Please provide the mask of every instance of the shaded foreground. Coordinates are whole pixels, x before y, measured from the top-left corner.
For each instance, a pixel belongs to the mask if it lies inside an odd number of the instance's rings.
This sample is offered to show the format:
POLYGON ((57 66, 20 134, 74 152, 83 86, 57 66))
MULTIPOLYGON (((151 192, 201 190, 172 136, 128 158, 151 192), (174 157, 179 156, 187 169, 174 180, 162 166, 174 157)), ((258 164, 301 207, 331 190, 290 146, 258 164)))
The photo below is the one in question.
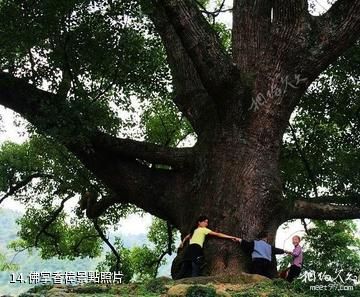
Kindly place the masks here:
POLYGON ((106 285, 104 284, 87 284, 75 286, 55 285, 36 287, 18 296, 21 297, 31 297, 35 296, 58 297, 93 296, 107 297, 114 296, 128 297, 132 296, 143 297, 260 297, 290 297, 297 296, 301 297, 314 296, 345 296, 352 297, 359 296, 360 289, 358 287, 349 292, 340 291, 336 292, 324 291, 316 291, 312 292, 308 290, 309 284, 305 284, 298 282, 291 284, 279 279, 273 280, 268 279, 259 275, 253 275, 242 273, 238 275, 226 275, 183 279, 175 281, 168 278, 162 277, 151 280, 145 283, 119 284, 106 285))

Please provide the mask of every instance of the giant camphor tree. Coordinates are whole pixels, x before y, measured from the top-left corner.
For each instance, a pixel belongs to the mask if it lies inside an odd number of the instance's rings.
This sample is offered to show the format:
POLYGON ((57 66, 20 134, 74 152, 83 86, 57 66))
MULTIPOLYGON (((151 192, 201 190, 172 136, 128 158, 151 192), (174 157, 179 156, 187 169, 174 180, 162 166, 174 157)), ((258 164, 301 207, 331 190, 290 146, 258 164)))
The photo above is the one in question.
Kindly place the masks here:
MULTIPOLYGON (((206 11, 207 1, 178 0, 128 1, 20 1, 2 0, 0 4, 0 104, 17 112, 31 123, 33 130, 49 137, 67 149, 86 167, 90 175, 106 188, 104 194, 87 184, 81 205, 90 219, 101 217, 110 207, 114 212, 119 205, 131 204, 167 221, 185 236, 197 215, 206 214, 211 218, 211 226, 223 232, 251 239, 265 229, 273 241, 278 227, 288 220, 305 218, 334 220, 359 218, 359 119, 358 90, 359 74, 349 60, 359 62, 358 46, 344 57, 338 58, 355 44, 360 34, 360 0, 337 0, 328 11, 319 16, 310 15, 307 0, 233 0, 232 15, 231 43, 227 29, 213 19, 225 9, 222 2, 215 11, 206 11), (183 128, 180 132, 176 123, 165 130, 170 136, 163 139, 148 136, 143 140, 120 137, 125 124, 117 119, 122 110, 129 110, 134 96, 153 109, 165 117, 172 115, 183 128), (197 143, 192 147, 178 148, 171 135, 176 132, 178 138, 192 127, 197 143), (305 91, 331 63, 343 63, 341 73, 332 70, 317 81, 322 92, 317 92, 316 84, 308 95, 305 91), (344 84, 344 94, 336 100, 329 75, 344 84), (295 109, 302 118, 295 126, 289 126, 289 120, 295 109), (317 190, 321 186, 326 189, 322 194, 317 190), (327 155, 327 143, 332 149, 327 155)), ((228 241, 212 240, 205 248, 210 274, 245 270, 245 261, 236 244, 228 241)), ((150 136, 165 121, 152 119, 149 111, 148 116, 153 125, 147 132, 150 136)))

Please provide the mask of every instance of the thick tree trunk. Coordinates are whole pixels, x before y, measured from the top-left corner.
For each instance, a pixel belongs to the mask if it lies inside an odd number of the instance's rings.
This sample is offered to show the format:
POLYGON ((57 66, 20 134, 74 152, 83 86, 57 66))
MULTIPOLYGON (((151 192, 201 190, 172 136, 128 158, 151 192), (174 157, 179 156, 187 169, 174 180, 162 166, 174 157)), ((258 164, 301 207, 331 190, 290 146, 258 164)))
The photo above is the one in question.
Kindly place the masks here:
MULTIPOLYGON (((282 222, 285 217, 281 215, 283 206, 279 165, 280 137, 274 134, 270 137, 266 137, 261 132, 267 123, 262 122, 262 127, 256 127, 253 123, 247 127, 240 127, 236 129, 232 127, 220 128, 206 141, 198 146, 198 156, 196 164, 196 172, 193 179, 190 195, 191 203, 186 202, 183 209, 179 210, 179 214, 182 218, 179 228, 184 234, 190 230, 191 226, 200 214, 208 215, 210 220, 209 227, 215 231, 221 232, 250 240, 254 239, 260 231, 267 231, 270 236, 270 240, 274 241, 277 228, 282 222)), ((234 273, 243 270, 247 271, 247 258, 240 251, 239 244, 229 240, 208 237, 205 249, 208 273, 214 274, 227 272, 234 273)))

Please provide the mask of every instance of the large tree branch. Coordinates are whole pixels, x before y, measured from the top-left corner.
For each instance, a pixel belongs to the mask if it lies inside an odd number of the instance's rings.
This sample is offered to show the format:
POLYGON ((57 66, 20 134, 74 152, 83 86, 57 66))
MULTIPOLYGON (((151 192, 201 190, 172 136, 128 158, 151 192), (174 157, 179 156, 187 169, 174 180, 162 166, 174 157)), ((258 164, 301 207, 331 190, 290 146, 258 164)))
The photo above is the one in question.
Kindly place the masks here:
MULTIPOLYGON (((326 13, 313 19, 312 26, 312 32, 309 41, 311 45, 309 52, 308 58, 305 62, 308 72, 311 73, 316 76, 320 73, 358 39, 360 35, 360 0, 355 0, 351 1, 347 0, 337 0, 326 13)), ((309 78, 311 74, 308 74, 309 78)))
POLYGON ((118 138, 102 132, 98 132, 92 137, 93 141, 94 149, 100 148, 98 149, 106 150, 110 153, 115 153, 125 157, 147 161, 148 162, 154 164, 168 165, 174 168, 182 168, 191 166, 193 161, 194 149, 192 148, 173 148, 150 143, 128 139, 118 138))
POLYGON ((233 88, 235 78, 239 79, 239 75, 236 69, 232 64, 229 56, 222 47, 217 36, 196 5, 195 1, 185 0, 168 1, 160 0, 153 0, 152 2, 155 10, 159 10, 164 12, 162 18, 164 22, 173 27, 182 44, 193 63, 198 73, 202 83, 211 96, 215 97, 222 97, 225 89, 233 88))
MULTIPOLYGON (((360 203, 345 203, 347 202, 340 203, 341 199, 334 198, 330 197, 319 197, 319 199, 310 199, 296 200, 294 203, 293 210, 289 214, 289 219, 303 219, 307 218, 310 219, 333 220, 356 219, 360 219, 360 203)), ((350 201, 353 201, 353 197, 351 197, 350 201)))
POLYGON ((45 125, 48 130, 59 124, 57 116, 60 114, 60 110, 64 109, 65 105, 65 100, 55 94, 41 90, 30 84, 26 80, 14 77, 8 73, 4 72, 0 72, 0 104, 17 112, 37 127, 45 125))
POLYGON ((238 32, 250 25, 250 36, 244 36, 244 40, 251 40, 247 42, 239 42, 238 48, 234 51, 234 57, 238 56, 239 61, 256 74, 253 97, 263 95, 266 101, 259 117, 262 121, 268 116, 275 122, 282 122, 282 129, 285 129, 286 122, 307 88, 330 63, 336 60, 360 35, 360 13, 359 9, 360 0, 348 1, 339 0, 325 15, 317 17, 311 16, 307 9, 307 1, 286 0, 279 0, 269 1, 273 10, 273 17, 270 23, 270 37, 265 36, 269 25, 266 17, 252 23, 251 20, 242 22, 240 12, 255 17, 263 12, 264 16, 270 12, 264 8, 269 8, 268 3, 260 7, 261 1, 250 1, 244 0, 238 2, 234 8, 234 17, 240 18, 240 20, 234 20, 234 25, 239 27, 238 32), (245 58, 236 52, 239 48, 245 53, 245 58), (282 94, 277 96, 276 91, 282 94), (258 3, 260 9, 256 9, 258 3))
POLYGON ((208 121, 209 115, 216 116, 215 110, 212 101, 204 87, 196 70, 193 63, 183 45, 173 26, 169 21, 163 7, 159 7, 151 12, 150 16, 157 30, 161 37, 166 50, 167 57, 172 74, 175 91, 174 101, 181 111, 187 118, 192 125, 195 131, 200 135, 205 128, 208 121))
POLYGON ((70 150, 81 160, 83 164, 101 180, 106 185, 111 189, 114 194, 104 197, 99 200, 95 199, 91 200, 91 206, 87 208, 87 215, 90 217, 96 217, 100 215, 109 207, 117 203, 130 203, 156 216, 170 221, 176 225, 177 220, 176 211, 183 203, 184 191, 189 183, 190 173, 185 170, 179 171, 175 170, 150 168, 138 161, 135 157, 119 156, 118 152, 109 150, 107 147, 103 148, 94 142, 90 144, 89 149, 84 149, 78 146, 70 147, 70 150))
MULTIPOLYGON (((274 89, 283 90, 287 88, 282 81, 292 80, 283 96, 280 104, 269 104, 269 110, 273 110, 283 118, 287 119, 308 87, 330 63, 334 61, 360 37, 360 0, 338 0, 324 15, 316 17, 309 14, 306 0, 274 0, 272 4, 273 10, 273 18, 271 24, 271 38, 265 59, 272 62, 264 64, 265 69, 261 69, 256 80, 256 87, 262 91, 274 89), (299 78, 299 83, 295 85, 294 80, 295 77, 299 78), (296 85, 295 89, 290 86, 296 85)), ((276 102, 274 96, 267 101, 276 102)))
POLYGON ((74 153, 90 171, 94 173, 101 181, 111 189, 114 194, 100 199, 101 200, 93 199, 87 213, 89 217, 94 217, 98 216, 108 208, 116 203, 131 203, 144 210, 163 219, 168 220, 175 224, 177 220, 176 211, 183 203, 184 192, 189 184, 191 173, 184 170, 179 171, 175 170, 150 168, 134 158, 125 157, 109 151, 96 147, 94 151, 91 149, 94 147, 91 143, 89 150, 73 147, 71 149, 74 153))
POLYGON ((81 133, 82 129, 78 129, 82 122, 79 114, 71 108, 65 99, 50 93, 38 89, 21 79, 14 78, 7 73, 0 73, 0 104, 12 109, 22 115, 43 132, 55 137, 80 159, 85 166, 117 195, 117 198, 103 204, 107 207, 117 202, 131 203, 151 213, 171 222, 177 221, 175 211, 183 189, 187 184, 189 173, 186 168, 191 157, 191 149, 183 149, 169 148, 146 143, 112 137, 98 131, 87 131, 80 141, 77 133, 81 133), (143 164, 139 160, 157 164, 170 165, 173 170, 155 169, 143 164), (73 136, 70 140, 55 134, 64 131, 73 136), (182 170, 177 170, 180 166, 182 170))
MULTIPOLYGON (((19 113, 37 127, 44 133, 52 133, 51 128, 73 130, 77 126, 81 125, 81 120, 78 116, 76 111, 71 110, 66 101, 66 100, 54 94, 36 88, 22 79, 12 77, 10 74, 2 72, 0 75, 0 104, 13 110, 19 113), (65 114, 70 123, 64 122, 65 114)), ((104 151, 108 150, 112 153, 116 153, 122 157, 131 157, 153 163, 178 167, 183 167, 191 162, 192 149, 186 148, 171 148, 149 143, 126 139, 117 138, 98 131, 93 131, 93 133, 87 136, 93 144, 92 150, 98 148, 104 151)), ((64 144, 79 149, 77 142, 72 141, 72 144, 64 144)), ((56 138, 58 135, 50 135, 56 138)), ((74 135, 75 140, 77 135, 74 135)))

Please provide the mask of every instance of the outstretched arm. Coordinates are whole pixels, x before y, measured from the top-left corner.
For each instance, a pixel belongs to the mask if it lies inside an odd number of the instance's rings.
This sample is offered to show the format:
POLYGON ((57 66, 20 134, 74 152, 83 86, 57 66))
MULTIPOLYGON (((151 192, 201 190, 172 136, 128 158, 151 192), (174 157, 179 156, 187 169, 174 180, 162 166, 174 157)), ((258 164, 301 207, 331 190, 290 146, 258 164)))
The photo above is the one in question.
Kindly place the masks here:
POLYGON ((232 236, 221 233, 212 231, 208 234, 214 236, 221 238, 230 239, 236 240, 239 238, 232 236))
POLYGON ((288 251, 286 251, 283 249, 277 248, 273 246, 272 245, 272 250, 274 254, 281 254, 288 253, 288 251))
POLYGON ((240 244, 241 249, 245 252, 250 254, 251 253, 254 251, 254 241, 248 241, 244 239, 240 238, 236 238, 235 241, 238 241, 240 244))

